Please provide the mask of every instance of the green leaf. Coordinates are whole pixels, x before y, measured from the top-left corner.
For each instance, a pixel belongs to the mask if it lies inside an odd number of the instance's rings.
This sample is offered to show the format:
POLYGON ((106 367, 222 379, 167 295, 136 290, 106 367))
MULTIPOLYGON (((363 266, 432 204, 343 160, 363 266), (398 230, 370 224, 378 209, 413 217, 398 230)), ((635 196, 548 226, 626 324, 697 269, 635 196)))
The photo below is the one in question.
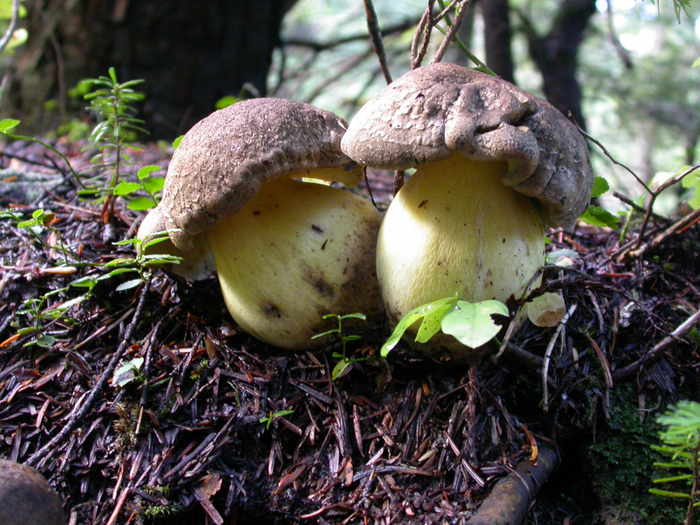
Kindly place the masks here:
POLYGON ((570 249, 561 249, 550 252, 546 257, 546 264, 555 264, 563 257, 575 259, 579 259, 580 258, 579 254, 575 251, 570 249))
POLYGON ((416 335, 415 342, 424 343, 428 341, 437 333, 441 330, 442 324, 442 320, 446 312, 453 306, 450 302, 436 307, 424 317, 416 335))
MULTIPOLYGON (((0 19, 7 20, 11 19, 12 15, 12 0, 7 0, 0 3, 0 19)), ((20 5, 19 14, 20 18, 26 17, 27 12, 26 8, 22 5, 20 5)))
POLYGON ((591 197, 597 197, 605 193, 611 189, 608 182, 604 177, 595 176, 591 197))
POLYGON ((138 378, 140 374, 140 370, 144 362, 144 358, 139 357, 122 363, 114 372, 112 378, 112 384, 122 388, 138 378))
POLYGON ((142 185, 138 183, 132 182, 121 182, 115 186, 112 193, 116 196, 121 196, 128 195, 142 189, 142 185))
POLYGON ((672 498, 676 498, 689 499, 691 495, 687 494, 678 492, 667 491, 658 489, 649 489, 649 492, 656 495, 668 497, 672 498))
POLYGON ((120 285, 116 287, 116 291, 124 291, 138 287, 143 281, 139 278, 137 279, 133 279, 120 284, 120 285))
POLYGON ((233 96, 224 96, 215 103, 215 109, 219 110, 232 105, 244 99, 233 96))
POLYGON ((686 474, 684 475, 674 476, 663 478, 655 479, 654 478, 653 483, 671 483, 673 482, 689 480, 693 478, 693 474, 686 474))
POLYGON ((696 67, 700 66, 700 57, 693 62, 693 63, 691 67, 695 68, 696 67))
POLYGON ((154 208, 155 204, 151 198, 143 197, 139 197, 132 200, 128 203, 127 208, 133 210, 148 210, 154 208))
POLYGON ((17 47, 23 44, 27 41, 28 37, 28 31, 24 28, 19 28, 13 32, 10 40, 7 45, 3 51, 4 53, 17 47))
POLYGON ((352 314, 348 314, 340 316, 342 320, 354 318, 357 319, 366 320, 366 315, 361 313, 350 313, 352 314))
POLYGON ((182 136, 178 136, 173 142, 173 146, 176 150, 179 146, 184 136, 185 135, 180 135, 182 136))
POLYGON ((492 314, 509 315, 508 309, 503 303, 494 300, 472 303, 460 300, 446 313, 442 320, 442 331, 457 338, 460 342, 471 348, 476 348, 486 343, 496 336, 502 327, 492 320, 492 314))
POLYGON ((457 301, 457 297, 447 297, 418 307, 406 314, 399 322, 391 335, 382 346, 380 352, 382 357, 386 357, 391 350, 396 346, 406 331, 416 322, 432 312, 437 308, 449 303, 453 303, 457 301))
POLYGON ((682 186, 690 190, 688 197, 688 203, 690 207, 694 210, 700 208, 700 177, 697 173, 693 173, 682 179, 682 186))
POLYGON ((14 119, 3 119, 0 123, 0 133, 4 134, 8 134, 13 129, 22 121, 14 119))
POLYGON ((70 283, 70 286, 79 287, 84 287, 90 290, 96 285, 97 281, 94 277, 89 276, 85 276, 74 281, 70 283))
POLYGON ((592 205, 578 218, 582 221, 592 226, 608 227, 615 230, 619 225, 619 219, 609 212, 597 206, 592 205))
POLYGON ((96 280, 100 281, 107 280, 111 278, 121 274, 128 273, 137 272, 136 268, 130 267, 126 268, 118 268, 111 271, 101 276, 96 280))
POLYGON ((139 169, 137 173, 139 180, 142 180, 148 177, 152 172, 158 171, 162 169, 162 167, 157 165, 148 165, 139 169))
POLYGON ((55 341, 55 337, 48 335, 42 335, 36 340, 36 344, 41 347, 44 348, 48 348, 54 345, 55 341))
POLYGON ((346 358, 342 358, 335 366, 332 371, 331 380, 335 381, 341 377, 350 370, 347 369, 353 362, 346 358))
POLYGON ((152 177, 146 179, 142 181, 143 187, 148 193, 152 195, 159 191, 161 191, 163 188, 165 180, 163 177, 152 177))

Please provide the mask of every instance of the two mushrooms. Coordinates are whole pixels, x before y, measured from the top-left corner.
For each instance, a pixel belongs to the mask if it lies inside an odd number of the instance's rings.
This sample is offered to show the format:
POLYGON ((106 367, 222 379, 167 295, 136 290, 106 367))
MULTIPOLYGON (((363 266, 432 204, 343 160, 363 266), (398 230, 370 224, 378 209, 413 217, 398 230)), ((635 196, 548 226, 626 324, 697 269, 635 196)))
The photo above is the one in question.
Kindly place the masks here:
MULTIPOLYGON (((593 181, 586 143, 574 125, 546 102, 500 79, 455 65, 438 63, 411 71, 382 90, 358 112, 349 127, 336 116, 306 104, 278 99, 252 99, 218 111, 201 121, 185 135, 171 161, 161 203, 147 216, 138 233, 141 240, 168 230, 171 252, 184 258, 171 270, 191 280, 206 277, 216 268, 227 308, 240 327, 259 339, 282 348, 303 349, 319 343, 311 337, 329 329, 323 315, 361 312, 378 325, 386 312, 392 325, 417 306, 456 294, 470 302, 519 296, 544 263, 544 224, 569 227, 588 205, 593 181), (347 189, 363 181, 363 166, 394 170, 417 169, 391 203, 384 217, 364 198, 322 182, 341 182, 347 189)), ((457 344, 456 357, 469 357, 470 350, 457 344)))

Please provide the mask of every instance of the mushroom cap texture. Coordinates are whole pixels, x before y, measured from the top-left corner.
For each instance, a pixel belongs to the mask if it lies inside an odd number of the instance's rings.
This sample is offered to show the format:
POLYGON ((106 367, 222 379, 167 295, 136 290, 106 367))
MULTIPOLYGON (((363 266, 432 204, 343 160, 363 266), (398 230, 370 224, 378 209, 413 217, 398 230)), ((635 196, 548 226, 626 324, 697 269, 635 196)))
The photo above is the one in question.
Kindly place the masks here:
MULTIPOLYGON (((139 231, 139 238, 143 239, 159 231, 180 229, 168 234, 176 248, 185 252, 193 248, 193 240, 195 236, 216 226, 222 218, 237 213, 265 182, 294 172, 322 168, 343 168, 353 162, 340 151, 340 141, 347 127, 345 122, 337 116, 308 104, 284 99, 260 98, 240 102, 213 113, 196 124, 183 138, 174 154, 169 166, 160 204, 151 212, 139 231)), ((345 172, 339 171, 343 182, 358 184, 364 176, 361 165, 345 172)))
POLYGON ((5 525, 65 525, 65 520, 61 499, 42 475, 33 468, 0 458, 0 524, 5 525))
POLYGON ((539 210, 545 222, 554 226, 570 227, 588 206, 594 178, 590 164, 586 141, 577 128, 549 103, 503 80, 478 71, 447 63, 437 63, 410 71, 382 90, 363 106, 351 122, 341 144, 343 152, 356 161, 375 168, 398 170, 415 167, 419 164, 442 160, 456 153, 479 161, 506 160, 510 166, 502 179, 503 183, 528 196, 537 199, 539 210))

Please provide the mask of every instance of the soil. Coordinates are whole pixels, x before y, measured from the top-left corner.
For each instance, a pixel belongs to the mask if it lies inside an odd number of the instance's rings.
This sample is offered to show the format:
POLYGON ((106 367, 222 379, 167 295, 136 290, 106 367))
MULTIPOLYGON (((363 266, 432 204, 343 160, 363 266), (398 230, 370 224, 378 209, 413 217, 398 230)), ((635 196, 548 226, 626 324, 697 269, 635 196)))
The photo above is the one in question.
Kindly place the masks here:
MULTIPOLYGON (((358 359, 336 380, 330 378, 342 346, 335 341, 313 352, 286 353, 259 342, 239 330, 227 313, 215 278, 191 284, 156 269, 142 279, 135 270, 106 277, 117 260, 135 258, 134 245, 114 243, 132 238, 144 213, 126 208, 126 199, 118 198, 111 214, 85 196, 62 160, 36 143, 9 143, 2 146, 0 245, 0 456, 35 466, 60 493, 72 524, 165 523, 465 523, 490 495, 496 483, 546 449, 555 451, 559 464, 524 517, 524 524, 672 523, 676 502, 652 501, 647 493, 653 472, 650 444, 657 442, 655 416, 680 398, 700 399, 698 315, 700 300, 700 230, 697 212, 682 222, 653 217, 647 225, 635 213, 622 240, 619 232, 580 224, 572 231, 549 230, 549 251, 571 250, 567 265, 547 266, 541 290, 561 293, 571 316, 560 327, 538 328, 528 323, 511 338, 503 354, 471 367, 420 355, 401 345, 384 360, 378 350, 388 334, 382 329, 353 330, 361 339, 348 344, 348 356, 358 359), (42 224, 21 224, 36 214, 42 224), (649 517, 660 509, 668 510, 667 517, 649 517)), ((137 166, 156 164, 166 168, 172 150, 153 144, 128 152, 133 163, 122 175, 132 179, 137 166)), ((85 174, 95 153, 78 142, 51 144, 65 154, 77 172, 85 174)), ((369 187, 376 202, 385 204, 391 199, 391 174, 369 173, 369 187)))

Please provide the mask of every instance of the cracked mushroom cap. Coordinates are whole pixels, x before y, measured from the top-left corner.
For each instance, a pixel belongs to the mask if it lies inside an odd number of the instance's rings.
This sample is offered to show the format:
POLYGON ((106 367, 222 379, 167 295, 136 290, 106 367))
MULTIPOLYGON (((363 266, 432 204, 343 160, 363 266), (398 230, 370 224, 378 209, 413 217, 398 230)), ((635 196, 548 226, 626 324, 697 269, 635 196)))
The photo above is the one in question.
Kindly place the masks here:
MULTIPOLYGON (((340 142, 347 126, 340 117, 307 104, 284 99, 260 98, 240 102, 215 112, 199 122, 185 135, 175 152, 169 166, 161 201, 147 216, 140 227, 138 237, 143 240, 167 229, 172 246, 170 252, 184 258, 182 265, 174 265, 172 271, 189 279, 203 279, 214 271, 214 263, 202 233, 212 229, 223 219, 239 212, 266 182, 297 172, 314 171, 314 178, 340 182, 349 187, 357 185, 365 176, 360 166, 343 170, 354 162, 340 151, 340 142)), ((161 246, 157 251, 165 251, 161 246)))
POLYGON ((414 168, 419 164, 437 162, 458 153, 473 160, 484 161, 508 161, 508 169, 501 179, 503 183, 536 200, 544 221, 553 226, 570 227, 588 206, 594 178, 590 164, 585 139, 574 125, 549 103, 503 80, 478 71, 447 63, 437 63, 410 71, 385 88, 363 106, 354 118, 342 140, 341 148, 350 158, 369 166, 391 170, 414 168))

